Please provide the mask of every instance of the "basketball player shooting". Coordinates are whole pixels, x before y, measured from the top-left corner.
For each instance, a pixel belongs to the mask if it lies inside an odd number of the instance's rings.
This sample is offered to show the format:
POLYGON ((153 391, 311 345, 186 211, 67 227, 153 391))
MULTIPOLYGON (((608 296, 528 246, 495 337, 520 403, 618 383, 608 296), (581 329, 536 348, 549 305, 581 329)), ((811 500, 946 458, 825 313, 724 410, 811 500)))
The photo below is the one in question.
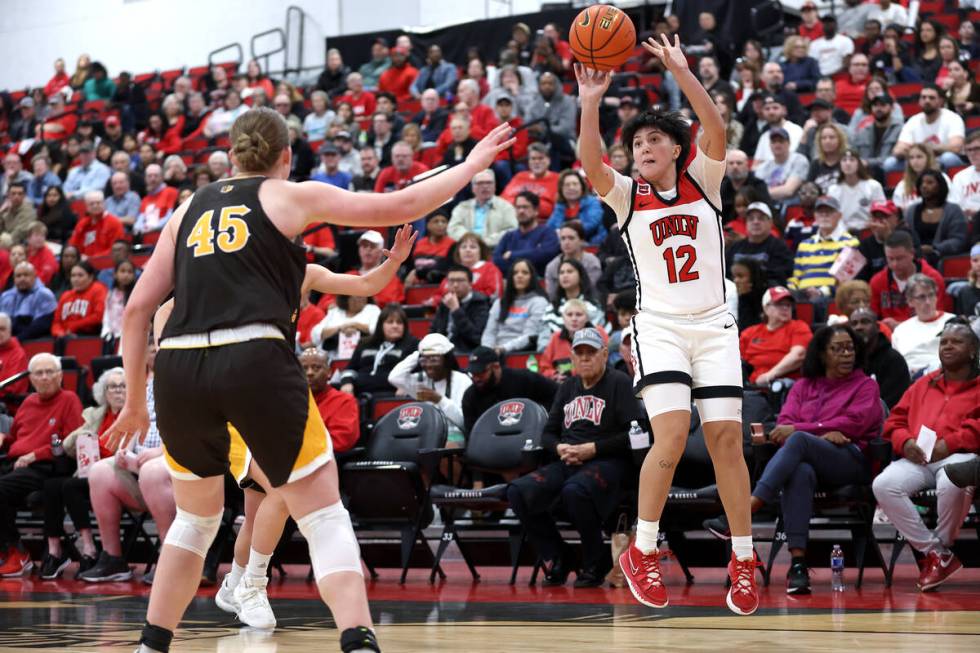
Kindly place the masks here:
POLYGON ((720 185, 725 173, 726 140, 723 120, 710 97, 692 73, 677 37, 672 45, 665 36, 660 44, 651 38, 642 45, 670 70, 704 128, 690 163, 691 127, 681 114, 650 109, 629 121, 622 130, 622 141, 639 169, 637 181, 620 174, 602 162, 598 106, 611 81, 611 74, 575 64, 581 103, 581 158, 584 170, 596 191, 613 210, 633 264, 637 287, 638 314, 632 319, 635 390, 644 402, 655 439, 641 469, 637 537, 618 561, 637 601, 657 609, 669 605, 658 559, 659 522, 677 464, 683 452, 688 435, 692 395, 697 405, 721 498, 732 532, 733 553, 728 568, 731 584, 726 603, 735 614, 750 615, 759 607, 751 533, 749 476, 742 452, 741 411, 741 368, 736 320, 726 309, 724 289, 724 249, 720 205, 720 185))

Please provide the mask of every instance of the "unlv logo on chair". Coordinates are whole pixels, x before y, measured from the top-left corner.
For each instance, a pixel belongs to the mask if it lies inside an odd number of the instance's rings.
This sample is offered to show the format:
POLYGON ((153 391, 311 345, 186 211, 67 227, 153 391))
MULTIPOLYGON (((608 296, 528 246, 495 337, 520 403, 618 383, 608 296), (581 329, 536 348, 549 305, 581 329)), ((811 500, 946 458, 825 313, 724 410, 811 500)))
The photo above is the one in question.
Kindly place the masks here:
POLYGON ((503 426, 510 426, 518 423, 521 419, 524 409, 524 404, 521 402, 511 402, 501 405, 498 414, 498 421, 503 426))
POLYGON ((397 420, 399 428, 403 430, 408 430, 417 427, 420 422, 422 414, 422 408, 418 406, 407 406, 400 409, 397 420))

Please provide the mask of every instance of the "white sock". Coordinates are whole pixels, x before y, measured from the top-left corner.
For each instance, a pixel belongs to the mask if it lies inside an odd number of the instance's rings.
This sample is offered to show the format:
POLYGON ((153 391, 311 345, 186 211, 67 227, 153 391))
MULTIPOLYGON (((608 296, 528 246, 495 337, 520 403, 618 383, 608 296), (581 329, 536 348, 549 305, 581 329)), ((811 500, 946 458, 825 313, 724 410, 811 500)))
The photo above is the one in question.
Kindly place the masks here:
POLYGON ((254 578, 262 578, 266 577, 269 563, 272 554, 262 554, 258 552, 253 548, 250 548, 249 560, 246 570, 247 575, 254 578))
POLYGON ((642 519, 638 519, 635 545, 645 556, 658 550, 659 520, 655 521, 647 521, 642 519))
POLYGON ((233 559, 231 570, 228 576, 228 585, 233 589, 238 585, 246 570, 245 567, 240 566, 233 559))
POLYGON ((743 561, 753 559, 753 548, 752 535, 746 536, 732 536, 731 540, 733 552, 738 560, 743 561))

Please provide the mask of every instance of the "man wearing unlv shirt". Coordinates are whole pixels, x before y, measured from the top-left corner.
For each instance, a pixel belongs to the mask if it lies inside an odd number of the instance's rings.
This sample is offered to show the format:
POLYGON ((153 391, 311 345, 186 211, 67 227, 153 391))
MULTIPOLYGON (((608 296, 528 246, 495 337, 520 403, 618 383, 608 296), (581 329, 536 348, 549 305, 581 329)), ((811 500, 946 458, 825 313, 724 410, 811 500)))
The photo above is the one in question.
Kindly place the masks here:
POLYGON ((621 482, 630 467, 628 433, 631 421, 647 424, 646 414, 633 394, 631 380, 625 374, 607 367, 608 352, 598 331, 592 327, 577 331, 573 340, 572 359, 577 375, 566 380, 559 388, 540 441, 548 453, 559 458, 512 482, 508 490, 508 499, 545 564, 545 586, 563 586, 573 567, 568 545, 563 542, 551 513, 551 505, 560 498, 565 512, 580 533, 582 545, 582 567, 575 582, 576 588, 600 586, 611 564, 602 547, 602 524, 619 503, 621 482))

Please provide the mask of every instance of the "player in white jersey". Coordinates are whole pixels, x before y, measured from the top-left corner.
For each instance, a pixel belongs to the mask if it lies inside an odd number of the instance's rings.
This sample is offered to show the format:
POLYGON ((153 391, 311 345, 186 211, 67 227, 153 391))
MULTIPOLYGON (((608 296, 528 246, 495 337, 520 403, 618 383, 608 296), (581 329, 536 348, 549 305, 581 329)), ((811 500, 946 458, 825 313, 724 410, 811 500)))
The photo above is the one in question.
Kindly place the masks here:
POLYGON ((614 211, 634 267, 639 312, 632 321, 635 391, 643 399, 656 438, 641 470, 637 537, 619 560, 635 598, 650 607, 666 607, 668 600, 658 561, 659 520, 688 435, 692 396, 697 404, 723 505, 732 531, 733 552, 728 570, 732 583, 726 602, 737 614, 751 614, 759 607, 751 533, 749 474, 742 453, 741 406, 741 368, 736 320, 726 308, 724 286, 724 250, 720 208, 720 184, 725 174, 726 144, 724 121, 710 97, 692 73, 676 36, 673 45, 664 36, 661 44, 651 39, 642 45, 661 60, 674 76, 704 129, 691 159, 691 127, 681 114, 649 110, 630 120, 623 128, 622 140, 640 172, 638 181, 623 176, 602 162, 598 107, 612 76, 575 64, 582 110, 580 149, 583 167, 594 188, 614 211))

